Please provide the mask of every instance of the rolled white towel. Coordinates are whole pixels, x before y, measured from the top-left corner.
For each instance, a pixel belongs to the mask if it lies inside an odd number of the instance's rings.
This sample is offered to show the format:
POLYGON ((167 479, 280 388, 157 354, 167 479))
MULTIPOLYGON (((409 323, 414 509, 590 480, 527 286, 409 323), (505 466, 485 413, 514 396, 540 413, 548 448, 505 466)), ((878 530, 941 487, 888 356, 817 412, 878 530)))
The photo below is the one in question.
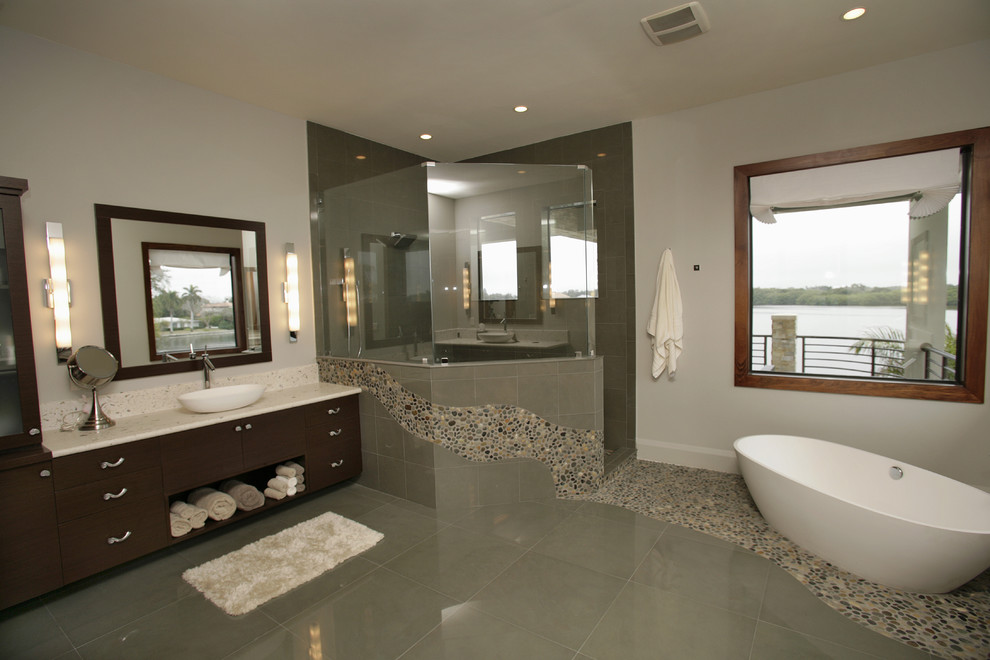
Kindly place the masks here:
POLYGON ((305 489, 305 484, 303 483, 299 483, 295 488, 296 492, 303 492, 305 489))
POLYGON ((170 512, 178 515, 187 520, 193 529, 198 529, 203 527, 209 516, 206 510, 183 501, 175 501, 170 506, 170 512))
POLYGON ((288 461, 283 464, 287 467, 294 469, 296 472, 296 478, 300 477, 305 471, 303 466, 293 461, 288 461))
POLYGON ((170 512, 170 531, 172 537, 180 537, 190 532, 192 528, 190 521, 178 514, 170 512))
POLYGON ((278 476, 268 480, 267 486, 276 490, 280 490, 284 492, 291 488, 295 487, 297 481, 295 477, 288 478, 283 476, 278 476))
POLYGON ((188 498, 190 503, 206 510, 210 518, 217 521, 229 519, 236 511, 237 507, 235 500, 227 494, 212 488, 207 488, 198 489, 189 494, 188 498))
POLYGON ((277 476, 283 476, 289 478, 293 478, 297 476, 297 472, 294 468, 284 465, 278 465, 275 470, 277 476))
POLYGON ((278 490, 269 487, 264 490, 264 495, 269 498, 277 500, 280 500, 286 497, 286 492, 278 490))
POLYGON ((224 482, 220 485, 220 490, 231 496, 235 501, 237 508, 243 511, 250 511, 259 508, 264 505, 265 498, 263 494, 255 487, 236 480, 232 479, 224 482))

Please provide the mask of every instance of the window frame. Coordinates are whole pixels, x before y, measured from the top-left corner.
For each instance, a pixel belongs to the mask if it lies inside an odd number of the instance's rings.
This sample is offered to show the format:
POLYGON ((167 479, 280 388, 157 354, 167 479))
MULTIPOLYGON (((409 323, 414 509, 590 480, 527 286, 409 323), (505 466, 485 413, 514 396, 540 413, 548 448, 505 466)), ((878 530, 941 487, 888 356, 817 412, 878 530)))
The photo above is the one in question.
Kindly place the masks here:
POLYGON ((990 269, 990 128, 985 127, 950 133, 737 166, 734 171, 735 289, 734 386, 743 387, 975 403, 984 402, 988 300, 988 273, 990 269), (970 177, 963 189, 969 188, 968 219, 965 212, 961 229, 968 249, 960 264, 960 322, 959 335, 965 342, 962 357, 963 377, 961 382, 890 381, 838 376, 819 376, 751 371, 752 340, 752 246, 749 179, 758 176, 970 146, 972 151, 970 177))

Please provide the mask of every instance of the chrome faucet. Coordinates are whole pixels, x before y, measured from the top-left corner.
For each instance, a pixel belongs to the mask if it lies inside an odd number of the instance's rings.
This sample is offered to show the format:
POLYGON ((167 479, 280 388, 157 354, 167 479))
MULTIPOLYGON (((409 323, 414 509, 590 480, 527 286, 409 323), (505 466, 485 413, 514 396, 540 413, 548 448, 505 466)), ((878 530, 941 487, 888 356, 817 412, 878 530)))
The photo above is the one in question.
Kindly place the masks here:
POLYGON ((502 329, 503 332, 507 332, 507 318, 503 318, 500 322, 502 329))
POLYGON ((208 389, 211 388, 211 372, 215 370, 215 366, 210 359, 208 353, 204 350, 199 359, 202 359, 204 370, 204 389, 208 389))

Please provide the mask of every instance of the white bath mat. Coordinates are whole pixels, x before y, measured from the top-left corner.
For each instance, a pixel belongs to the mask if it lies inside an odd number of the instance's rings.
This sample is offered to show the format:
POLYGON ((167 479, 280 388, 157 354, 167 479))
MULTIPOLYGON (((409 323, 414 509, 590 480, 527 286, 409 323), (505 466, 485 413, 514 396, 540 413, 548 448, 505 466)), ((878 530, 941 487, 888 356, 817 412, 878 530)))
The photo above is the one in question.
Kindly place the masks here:
POLYGON ((372 547, 382 539, 383 534, 333 513, 327 513, 247 545, 240 549, 185 571, 182 577, 208 599, 230 615, 244 614, 273 598, 283 594, 331 569, 340 563, 372 547))

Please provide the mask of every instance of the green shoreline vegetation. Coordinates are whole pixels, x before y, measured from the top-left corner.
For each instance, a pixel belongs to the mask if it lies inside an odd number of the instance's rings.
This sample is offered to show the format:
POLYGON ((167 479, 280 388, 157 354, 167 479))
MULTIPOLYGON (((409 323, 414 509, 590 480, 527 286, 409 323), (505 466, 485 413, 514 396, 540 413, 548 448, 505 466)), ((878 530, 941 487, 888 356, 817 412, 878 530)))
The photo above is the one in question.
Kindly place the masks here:
MULTIPOLYGON (((902 296, 902 287, 897 286, 885 287, 869 287, 859 284, 855 284, 845 287, 836 287, 822 286, 799 288, 753 288, 752 293, 752 306, 768 305, 781 306, 799 305, 804 306, 890 306, 901 307, 905 306, 902 296)), ((958 286, 950 283, 947 287, 947 308, 956 308, 958 301, 958 286)))

